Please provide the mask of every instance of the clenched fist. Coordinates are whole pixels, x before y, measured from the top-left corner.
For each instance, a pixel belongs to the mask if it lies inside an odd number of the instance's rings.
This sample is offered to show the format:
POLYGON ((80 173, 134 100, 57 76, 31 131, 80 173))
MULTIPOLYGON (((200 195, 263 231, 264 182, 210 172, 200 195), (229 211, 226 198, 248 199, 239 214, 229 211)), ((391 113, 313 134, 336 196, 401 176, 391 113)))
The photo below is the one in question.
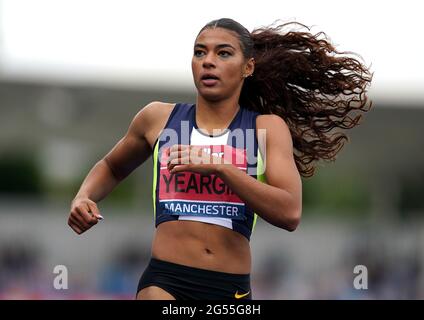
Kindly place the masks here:
POLYGON ((99 211, 95 202, 87 198, 82 198, 78 199, 75 199, 72 201, 71 208, 68 220, 68 224, 77 234, 81 234, 92 227, 93 225, 97 224, 99 220, 103 220, 103 216, 101 216, 99 211))

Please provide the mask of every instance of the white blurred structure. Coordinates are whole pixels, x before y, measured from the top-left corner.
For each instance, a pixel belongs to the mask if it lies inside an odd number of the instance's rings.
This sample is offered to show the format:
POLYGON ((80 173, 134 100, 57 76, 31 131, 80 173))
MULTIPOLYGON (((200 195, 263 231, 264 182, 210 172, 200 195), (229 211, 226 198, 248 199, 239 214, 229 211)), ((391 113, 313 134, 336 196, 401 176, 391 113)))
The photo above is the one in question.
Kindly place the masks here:
POLYGON ((398 102, 404 100, 424 101, 424 62, 421 56, 424 48, 420 33, 422 19, 419 1, 387 1, 383 4, 375 1, 358 0, 353 3, 332 0, 316 1, 235 1, 217 0, 201 5, 193 1, 176 2, 169 0, 159 1, 112 0, 106 1, 0 0, 0 77, 4 79, 45 81, 43 82, 93 84, 102 86, 145 89, 161 87, 170 90, 193 91, 190 63, 193 43, 197 33, 204 24, 216 18, 230 17, 245 25, 249 30, 270 24, 278 19, 285 21, 297 21, 312 27, 312 33, 324 31, 340 50, 352 51, 360 54, 375 73, 370 93, 373 98, 385 102, 398 102))

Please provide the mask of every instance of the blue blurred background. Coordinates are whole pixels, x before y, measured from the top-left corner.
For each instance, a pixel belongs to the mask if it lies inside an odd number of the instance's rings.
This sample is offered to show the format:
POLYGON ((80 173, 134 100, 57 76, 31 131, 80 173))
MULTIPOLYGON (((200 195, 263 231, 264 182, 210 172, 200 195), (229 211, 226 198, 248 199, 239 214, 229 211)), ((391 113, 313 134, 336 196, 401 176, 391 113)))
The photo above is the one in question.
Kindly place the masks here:
POLYGON ((133 116, 150 101, 194 102, 195 92, 191 77, 190 61, 194 39, 201 27, 210 20, 226 16, 235 19, 250 29, 270 24, 277 19, 298 21, 313 27, 312 32, 325 31, 340 50, 359 52, 375 76, 369 93, 375 107, 364 118, 361 125, 348 133, 350 140, 340 153, 335 163, 319 163, 315 177, 303 180, 303 217, 299 228, 293 233, 278 229, 259 219, 251 241, 253 259, 252 286, 254 299, 424 299, 424 232, 422 190, 424 190, 424 126, 424 68, 417 1, 387 1, 382 8, 378 2, 355 1, 355 7, 335 1, 298 1, 294 4, 280 1, 243 2, 213 1, 200 5, 196 2, 102 1, 0 0, 0 299, 133 299, 138 281, 150 257, 150 247, 154 229, 151 197, 152 163, 150 158, 98 205, 105 220, 80 237, 66 225, 70 204, 87 172, 124 135, 133 116), (54 289, 54 267, 63 264, 68 270, 68 290, 54 289), (360 291, 354 287, 354 268, 359 265, 367 266, 368 288, 360 291))

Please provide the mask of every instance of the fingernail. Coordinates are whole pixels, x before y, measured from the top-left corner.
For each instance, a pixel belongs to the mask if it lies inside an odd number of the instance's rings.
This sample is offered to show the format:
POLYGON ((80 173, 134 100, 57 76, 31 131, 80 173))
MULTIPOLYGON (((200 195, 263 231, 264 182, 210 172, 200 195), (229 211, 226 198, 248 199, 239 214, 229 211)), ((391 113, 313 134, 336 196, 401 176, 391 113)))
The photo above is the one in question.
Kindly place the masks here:
POLYGON ((105 219, 104 218, 102 215, 98 215, 98 219, 101 220, 105 219))

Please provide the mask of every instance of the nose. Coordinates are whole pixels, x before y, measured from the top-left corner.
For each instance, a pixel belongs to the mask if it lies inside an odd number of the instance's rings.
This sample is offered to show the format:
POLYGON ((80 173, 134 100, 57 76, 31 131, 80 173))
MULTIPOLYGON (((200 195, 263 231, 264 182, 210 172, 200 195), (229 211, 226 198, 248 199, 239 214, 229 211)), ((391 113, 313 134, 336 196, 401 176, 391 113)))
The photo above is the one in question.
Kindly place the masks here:
POLYGON ((204 56, 203 63, 202 63, 204 68, 208 68, 215 67, 215 61, 214 54, 215 53, 211 52, 204 56))

